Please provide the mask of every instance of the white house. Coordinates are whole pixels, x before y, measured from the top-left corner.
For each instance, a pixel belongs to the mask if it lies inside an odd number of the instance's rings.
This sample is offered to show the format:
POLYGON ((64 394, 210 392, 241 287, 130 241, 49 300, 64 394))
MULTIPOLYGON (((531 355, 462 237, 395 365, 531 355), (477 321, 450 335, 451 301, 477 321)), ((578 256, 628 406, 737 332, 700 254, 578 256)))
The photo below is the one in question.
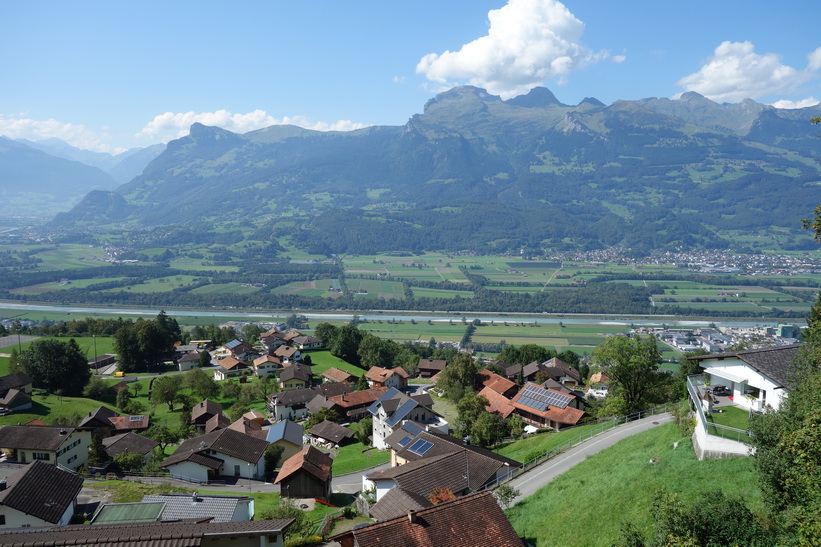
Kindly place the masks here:
POLYGON ((690 357, 701 365, 709 379, 711 388, 723 386, 729 389, 734 404, 755 411, 761 411, 767 408, 777 410, 788 394, 788 371, 790 363, 799 351, 800 345, 779 346, 760 349, 690 357))
POLYGON ((183 441, 177 450, 162 463, 161 467, 168 469, 172 477, 193 482, 207 482, 221 476, 227 476, 252 479, 264 477, 264 452, 269 443, 262 439, 231 429, 222 429, 183 441))
POLYGON ((82 488, 83 480, 80 476, 41 461, 34 462, 8 476, 6 480, 0 482, 0 529, 11 529, 29 527, 37 527, 68 524, 74 513, 77 497, 82 488))
POLYGON ((443 417, 432 410, 433 401, 430 395, 426 393, 415 396, 409 396, 405 395, 395 388, 391 388, 368 408, 373 420, 373 444, 376 449, 386 449, 385 439, 401 426, 404 421, 410 420, 421 424, 428 425, 444 433, 448 433, 448 423, 443 417))
POLYGON ((53 465, 58 464, 70 469, 75 470, 86 465, 88 457, 88 450, 91 443, 91 430, 75 428, 52 426, 40 426, 10 425, 0 428, 0 448, 11 460, 15 460, 20 463, 28 463, 39 460, 53 465))

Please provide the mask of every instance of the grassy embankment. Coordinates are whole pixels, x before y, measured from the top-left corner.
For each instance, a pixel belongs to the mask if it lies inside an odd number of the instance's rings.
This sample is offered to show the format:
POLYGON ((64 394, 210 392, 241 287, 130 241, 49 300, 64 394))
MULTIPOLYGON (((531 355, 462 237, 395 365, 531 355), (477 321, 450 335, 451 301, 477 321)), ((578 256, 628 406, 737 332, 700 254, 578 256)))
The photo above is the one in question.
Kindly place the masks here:
POLYGON ((757 485, 751 462, 748 458, 697 461, 690 439, 682 436, 674 424, 667 424, 625 440, 612 447, 586 459, 539 491, 507 511, 512 524, 520 536, 536 540, 539 545, 611 545, 619 538, 622 524, 627 521, 633 522, 639 529, 649 533, 652 526, 652 512, 654 496, 662 488, 679 494, 685 503, 694 503, 718 489, 727 495, 740 497, 755 511, 763 510, 763 497, 757 485))

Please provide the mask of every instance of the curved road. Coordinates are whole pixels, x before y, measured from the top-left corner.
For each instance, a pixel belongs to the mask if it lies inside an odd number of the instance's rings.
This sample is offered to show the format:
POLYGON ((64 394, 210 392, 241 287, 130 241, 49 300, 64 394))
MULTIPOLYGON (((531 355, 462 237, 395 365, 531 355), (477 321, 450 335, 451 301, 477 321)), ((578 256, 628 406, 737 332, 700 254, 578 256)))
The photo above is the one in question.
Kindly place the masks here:
POLYGON ((520 495, 515 499, 514 503, 533 494, 552 480, 588 457, 614 445, 624 439, 662 424, 671 422, 673 419, 669 412, 634 421, 608 430, 596 436, 585 440, 555 457, 531 469, 511 480, 509 484, 520 491, 520 495))

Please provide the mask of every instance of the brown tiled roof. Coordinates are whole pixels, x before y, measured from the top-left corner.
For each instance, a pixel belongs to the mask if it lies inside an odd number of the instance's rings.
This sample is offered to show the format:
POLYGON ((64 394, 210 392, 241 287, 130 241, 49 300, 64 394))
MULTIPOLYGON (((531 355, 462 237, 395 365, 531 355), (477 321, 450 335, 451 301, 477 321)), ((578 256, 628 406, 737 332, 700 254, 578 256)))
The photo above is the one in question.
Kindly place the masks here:
POLYGON ((19 389, 22 387, 33 384, 30 376, 23 372, 13 374, 0 377, 0 392, 12 389, 19 389))
POLYGON ((335 367, 332 367, 323 373, 322 376, 331 380, 335 382, 346 382, 353 378, 355 379, 359 377, 349 372, 340 369, 335 367))
POLYGON ((401 547, 424 546, 473 547, 483 546, 504 547, 521 547, 523 543, 498 505, 491 492, 482 492, 443 503, 414 513, 379 523, 354 529, 339 535, 332 536, 332 540, 352 539, 360 547, 401 547))
POLYGON ((107 454, 111 457, 128 452, 132 453, 136 452, 142 454, 147 454, 160 444, 153 440, 133 432, 130 432, 117 435, 101 440, 107 454))
POLYGON ((590 383, 592 384, 599 383, 607 385, 611 380, 610 376, 606 372, 602 371, 594 373, 590 376, 590 383))
POLYGON ((577 383, 581 381, 580 373, 573 367, 559 359, 555 357, 543 363, 542 364, 542 369, 554 378, 562 376, 569 376, 577 383))
POLYGON ((513 413, 515 409, 511 403, 511 401, 488 386, 485 386, 477 395, 483 396, 487 399, 489 404, 485 409, 489 412, 493 412, 498 414, 505 419, 513 413))
POLYGON ((175 452, 160 465, 165 466, 184 461, 190 460, 193 455, 210 450, 248 462, 255 463, 259 461, 268 445, 267 441, 230 429, 222 429, 217 431, 189 439, 183 442, 175 452))
POLYGON ((298 379, 310 383, 312 376, 312 370, 307 366, 299 363, 295 363, 290 366, 284 368, 280 375, 280 381, 285 381, 293 379, 298 379))
POLYGON ((447 360, 436 360, 421 358, 418 363, 418 369, 433 370, 439 371, 444 370, 447 364, 447 360))
POLYGON ((216 539, 222 537, 226 542, 249 536, 262 536, 282 533, 293 523, 293 519, 218 522, 207 522, 211 519, 191 519, 183 521, 101 525, 76 525, 35 529, 28 529, 12 532, 0 532, 0 543, 5 547, 30 547, 34 545, 46 545, 56 547, 80 545, 139 547, 192 547, 201 545, 206 538, 216 539))
POLYGON ((204 429, 205 432, 208 433, 223 429, 228 428, 231 423, 230 418, 223 413, 220 413, 213 416, 206 421, 204 429))
POLYGON ((275 356, 289 358, 291 357, 299 351, 299 348, 294 347, 290 346, 280 345, 282 346, 277 347, 274 353, 275 356))
POLYGON ((220 360, 216 363, 225 370, 236 370, 243 369, 248 367, 247 363, 244 362, 237 359, 232 356, 228 356, 220 360))
POLYGON ((478 372, 479 380, 482 386, 489 388, 498 393, 502 394, 512 389, 517 387, 517 384, 513 381, 506 378, 487 369, 484 369, 478 372))
POLYGON ((395 374, 402 378, 408 378, 408 373, 401 367, 396 367, 389 369, 381 368, 383 367, 373 366, 365 374, 366 378, 376 382, 383 383, 390 377, 395 374))
POLYGON ((201 417, 206 416, 209 418, 214 415, 222 413, 222 404, 213 401, 205 399, 191 409, 191 419, 192 423, 201 417))
POLYGON ((395 486, 389 490, 375 505, 371 506, 369 512, 371 517, 379 521, 383 521, 405 515, 410 511, 414 512, 433 506, 432 502, 426 497, 395 486))
POLYGON ((689 359, 698 361, 711 360, 721 360, 731 357, 738 358, 759 372, 782 386, 790 387, 789 374, 789 367, 792 360, 798 354, 801 344, 793 345, 772 347, 760 349, 689 357, 689 359))
POLYGON ((270 355, 265 355, 254 360, 253 363, 254 366, 257 367, 266 363, 272 363, 282 368, 282 362, 280 358, 270 355))
POLYGON ((69 436, 75 432, 77 428, 53 426, 23 426, 9 425, 0 427, 0 448, 37 450, 54 451, 59 449, 69 436))
POLYGON ((92 427, 111 426, 110 419, 120 416, 117 412, 106 407, 101 406, 86 414, 77 427, 84 427, 88 426, 92 427))
POLYGON ((351 392, 351 387, 349 383, 345 382, 326 382, 317 386, 318 391, 324 396, 329 398, 332 397, 345 394, 351 392))
POLYGON ((427 496, 437 488, 449 488, 455 493, 462 492, 468 488, 468 482, 469 462, 465 451, 458 451, 424 458, 395 467, 372 473, 367 476, 371 481, 380 481, 387 480, 392 481, 402 488, 423 496, 427 496))
POLYGON ((0 492, 0 506, 9 507, 50 523, 57 523, 68 508, 74 501, 82 488, 83 480, 80 476, 60 469, 56 466, 44 463, 40 461, 36 461, 8 476, 6 489, 0 492))
POLYGON ((346 439, 352 438, 354 435, 354 431, 328 420, 325 420, 311 427, 310 435, 331 441, 337 444, 346 439))
POLYGON ((333 397, 329 398, 337 405, 345 409, 358 406, 369 405, 381 397, 389 388, 384 387, 379 387, 360 391, 356 391, 343 395, 333 397))
POLYGON ((109 419, 115 430, 122 430, 145 429, 149 428, 150 417, 147 413, 143 415, 121 416, 113 417, 109 419))
POLYGON ((332 460, 329 456, 314 447, 309 445, 293 456, 284 462, 275 482, 278 483, 297 472, 303 470, 322 482, 326 482, 331 480, 332 460))

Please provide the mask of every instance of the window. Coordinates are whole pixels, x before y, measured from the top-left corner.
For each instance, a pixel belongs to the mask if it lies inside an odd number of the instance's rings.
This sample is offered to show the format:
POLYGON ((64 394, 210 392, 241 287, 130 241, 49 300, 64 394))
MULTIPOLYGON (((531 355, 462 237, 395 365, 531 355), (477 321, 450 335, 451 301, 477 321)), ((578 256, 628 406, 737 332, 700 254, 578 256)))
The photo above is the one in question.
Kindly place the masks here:
POLYGON ((39 452, 33 452, 32 456, 34 460, 44 460, 46 461, 50 460, 50 455, 49 453, 39 452))
POLYGON ((67 460, 67 463, 72 463, 76 460, 77 460, 78 455, 75 455, 71 457, 67 460))
POLYGON ((5 515, 0 515, 0 525, 5 525, 6 523, 5 515))

